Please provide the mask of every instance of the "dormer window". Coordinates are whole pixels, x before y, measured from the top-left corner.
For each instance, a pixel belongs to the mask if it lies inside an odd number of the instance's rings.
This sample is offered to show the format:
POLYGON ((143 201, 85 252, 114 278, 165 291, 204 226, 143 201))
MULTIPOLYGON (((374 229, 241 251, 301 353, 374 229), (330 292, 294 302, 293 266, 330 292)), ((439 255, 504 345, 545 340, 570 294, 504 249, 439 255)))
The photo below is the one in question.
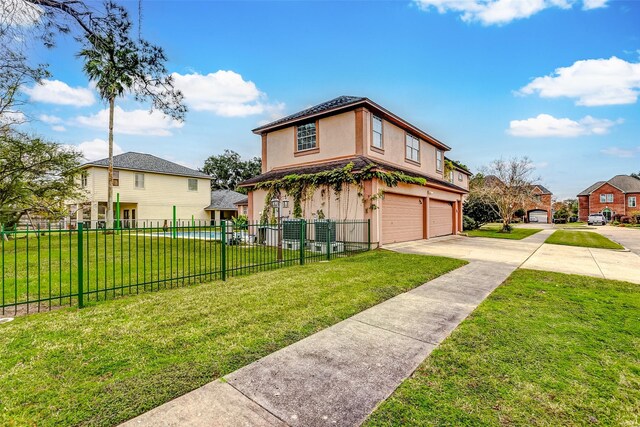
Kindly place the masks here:
POLYGON ((316 134, 317 136, 316 123, 314 122, 309 123, 297 126, 297 151, 303 151, 313 149, 317 147, 316 134))

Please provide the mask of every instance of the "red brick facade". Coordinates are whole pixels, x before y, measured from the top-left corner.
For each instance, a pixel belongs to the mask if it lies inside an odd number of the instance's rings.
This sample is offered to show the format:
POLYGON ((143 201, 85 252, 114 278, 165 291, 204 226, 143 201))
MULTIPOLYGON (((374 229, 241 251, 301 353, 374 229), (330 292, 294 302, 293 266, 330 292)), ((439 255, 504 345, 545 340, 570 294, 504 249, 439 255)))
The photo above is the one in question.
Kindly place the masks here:
POLYGON ((608 183, 604 183, 603 185, 596 189, 588 196, 578 196, 579 206, 579 212, 578 216, 580 221, 586 221, 589 214, 600 213, 607 209, 611 210, 611 216, 618 215, 626 216, 640 210, 638 206, 640 202, 640 193, 625 193, 608 183), (629 197, 636 197, 636 207, 629 207, 629 197), (613 201, 607 201, 607 195, 613 195, 613 201), (605 201, 601 203, 601 195, 604 195, 605 201))
POLYGON ((550 223, 552 222, 552 195, 544 192, 537 187, 536 186, 534 193, 538 195, 538 200, 534 203, 527 203, 523 208, 526 212, 526 219, 528 222, 528 216, 530 211, 537 210, 542 210, 547 212, 547 222, 550 223))

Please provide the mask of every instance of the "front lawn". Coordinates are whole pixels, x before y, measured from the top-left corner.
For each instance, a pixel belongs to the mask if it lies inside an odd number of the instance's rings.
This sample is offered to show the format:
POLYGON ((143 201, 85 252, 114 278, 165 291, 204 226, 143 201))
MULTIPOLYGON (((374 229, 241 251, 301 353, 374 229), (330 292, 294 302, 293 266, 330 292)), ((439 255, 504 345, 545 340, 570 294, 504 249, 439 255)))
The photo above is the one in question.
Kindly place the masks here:
POLYGON ((501 226, 496 226, 493 225, 489 226, 484 226, 478 229, 464 232, 471 237, 478 237, 499 238, 504 239, 521 240, 543 230, 541 229, 519 228, 514 227, 510 233, 505 233, 501 232, 501 226))
POLYGON ((596 232, 582 231, 578 231, 558 230, 546 239, 545 243, 551 244, 572 246, 596 248, 609 249, 624 249, 624 247, 616 243, 596 232))
POLYGON ((588 277, 519 269, 504 283, 461 324, 367 421, 367 426, 487 425, 492 426, 516 425, 534 426, 637 425, 640 414, 640 321, 640 288, 634 284, 588 277))
POLYGON ((18 318, 0 327, 0 425, 18 426, 89 425, 111 426, 131 418, 398 294, 463 265, 464 261, 445 258, 403 254, 378 250, 347 258, 232 278, 225 282, 214 282, 96 303, 81 310, 70 308, 18 318))

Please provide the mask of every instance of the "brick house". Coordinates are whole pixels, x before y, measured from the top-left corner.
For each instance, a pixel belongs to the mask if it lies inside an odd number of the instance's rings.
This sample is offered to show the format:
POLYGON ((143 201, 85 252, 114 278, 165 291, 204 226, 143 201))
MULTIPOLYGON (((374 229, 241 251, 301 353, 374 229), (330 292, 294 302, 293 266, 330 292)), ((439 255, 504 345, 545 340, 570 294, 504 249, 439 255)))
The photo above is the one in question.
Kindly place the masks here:
MULTIPOLYGON (((468 191, 470 172, 459 164, 454 164, 453 170, 448 171, 445 155, 450 147, 412 124, 365 97, 341 96, 252 130, 262 138, 262 174, 240 184, 248 190, 248 216, 251 221, 259 221, 264 211, 270 209, 267 190, 258 185, 292 175, 311 175, 351 167, 353 171, 371 170, 398 173, 425 180, 426 184, 402 183, 391 187, 378 177, 364 181, 362 188, 349 184, 338 194, 320 187, 306 195, 302 203, 302 217, 308 219, 321 218, 371 220, 371 241, 374 245, 422 239, 454 234, 462 230, 462 201, 468 191), (373 209, 368 204, 375 199, 377 208, 373 209)), ((292 205, 283 208, 281 217, 293 217, 292 205)), ((294 196, 284 193, 281 197, 285 200, 294 196)))
POLYGON ((640 208, 638 204, 640 200, 640 179, 627 175, 617 175, 607 181, 598 181, 577 195, 579 203, 579 221, 586 221, 589 215, 595 213, 602 213, 609 221, 616 215, 628 216, 634 214, 640 213, 640 208))
POLYGON ((523 208, 526 212, 526 221, 530 222, 545 223, 552 223, 552 192, 542 185, 537 184, 533 186, 534 200, 527 203, 526 202, 523 208))

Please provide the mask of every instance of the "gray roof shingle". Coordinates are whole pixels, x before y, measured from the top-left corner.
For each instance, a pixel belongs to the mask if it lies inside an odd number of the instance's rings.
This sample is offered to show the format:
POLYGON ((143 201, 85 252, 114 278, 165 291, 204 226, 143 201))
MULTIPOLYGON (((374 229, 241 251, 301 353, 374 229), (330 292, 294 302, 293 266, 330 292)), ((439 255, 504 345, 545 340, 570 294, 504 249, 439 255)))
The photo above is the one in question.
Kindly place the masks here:
POLYGON ((578 194, 578 196, 587 196, 604 184, 608 183, 619 189, 625 193, 640 193, 640 179, 635 178, 629 175, 617 175, 607 181, 599 181, 595 183, 589 187, 578 194))
MULTIPOLYGON (((145 172, 149 172, 172 175, 200 178, 210 178, 210 176, 201 172, 166 160, 149 154, 132 152, 125 153, 113 156, 113 167, 116 169, 124 169, 145 172)), ((82 166, 89 166, 108 167, 108 158, 86 163, 82 166)))
POLYGON ((241 202, 248 199, 247 195, 243 194, 230 190, 213 190, 211 193, 211 204, 204 210, 237 210, 235 203, 241 202))
POLYGON ((365 100, 365 97, 343 96, 338 97, 314 106, 277 120, 255 129, 252 131, 255 132, 264 128, 268 128, 276 125, 282 123, 323 112, 329 110, 345 106, 365 100))
POLYGON ((401 168, 378 160, 373 160, 364 156, 356 156, 348 158, 301 166, 295 166, 288 168, 273 170, 244 181, 239 185, 249 187, 258 183, 280 179, 292 174, 312 174, 334 169, 342 168, 353 162, 353 171, 363 170, 367 165, 372 165, 378 169, 393 172, 401 172, 413 177, 418 177, 425 178, 428 183, 435 183, 455 190, 466 194, 469 191, 447 181, 428 176, 408 169, 401 168))

